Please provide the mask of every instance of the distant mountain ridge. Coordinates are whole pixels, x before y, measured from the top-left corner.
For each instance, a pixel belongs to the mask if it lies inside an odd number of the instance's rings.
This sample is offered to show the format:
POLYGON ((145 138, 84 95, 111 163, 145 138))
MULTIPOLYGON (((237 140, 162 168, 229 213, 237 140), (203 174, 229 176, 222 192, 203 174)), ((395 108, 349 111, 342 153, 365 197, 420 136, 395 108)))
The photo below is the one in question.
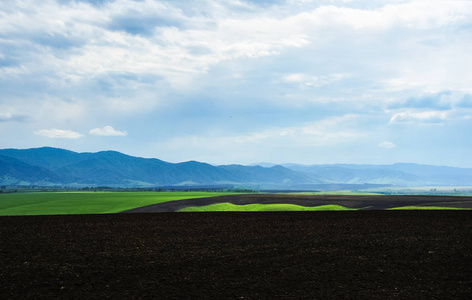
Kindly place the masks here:
POLYGON ((58 148, 43 147, 28 149, 0 149, 0 185, 47 185, 92 186, 139 187, 175 186, 230 185, 264 188, 286 189, 292 187, 304 187, 308 189, 331 184, 371 184, 409 186, 432 185, 472 185, 472 169, 409 164, 377 165, 357 165, 341 164, 319 165, 304 165, 292 164, 276 165, 269 163, 248 166, 238 165, 226 165, 214 166, 203 162, 191 161, 179 163, 170 163, 154 158, 143 158, 130 156, 116 151, 103 151, 95 153, 80 153, 58 148))
POLYGON ((400 186, 439 185, 459 185, 468 186, 472 184, 472 169, 468 168, 461 168, 442 166, 437 166, 407 163, 396 163, 391 165, 343 164, 311 165, 283 164, 283 167, 317 176, 322 176, 326 181, 330 182, 352 184, 366 183, 381 184, 391 184, 400 186))
POLYGON ((261 185, 283 185, 299 183, 309 184, 318 182, 309 176, 280 166, 269 168, 232 165, 224 166, 213 166, 209 164, 193 161, 178 163, 171 163, 156 159, 143 158, 130 156, 114 151, 105 151, 94 153, 79 153, 62 149, 45 147, 21 150, 17 149, 6 149, 0 150, 0 184, 45 185, 43 184, 58 185, 81 186, 91 185, 133 187, 195 185, 239 184, 256 186, 261 185))

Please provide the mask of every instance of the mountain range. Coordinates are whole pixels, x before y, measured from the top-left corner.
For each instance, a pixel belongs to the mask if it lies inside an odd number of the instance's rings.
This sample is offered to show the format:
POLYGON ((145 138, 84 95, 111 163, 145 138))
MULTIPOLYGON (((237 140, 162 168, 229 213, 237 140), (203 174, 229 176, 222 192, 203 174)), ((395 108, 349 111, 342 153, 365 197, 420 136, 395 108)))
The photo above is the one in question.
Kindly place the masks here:
POLYGON ((400 163, 389 165, 361 165, 345 164, 311 165, 287 164, 279 165, 263 163, 248 166, 238 165, 222 165, 216 166, 201 162, 193 161, 178 163, 170 163, 158 159, 134 157, 115 151, 105 151, 94 153, 80 153, 58 148, 43 147, 28 149, 0 149, 0 184, 3 185, 78 186, 147 187, 172 186, 191 186, 226 185, 278 189, 315 189, 323 186, 340 184, 349 185, 385 185, 408 186, 448 185, 453 186, 472 186, 472 169, 400 163))

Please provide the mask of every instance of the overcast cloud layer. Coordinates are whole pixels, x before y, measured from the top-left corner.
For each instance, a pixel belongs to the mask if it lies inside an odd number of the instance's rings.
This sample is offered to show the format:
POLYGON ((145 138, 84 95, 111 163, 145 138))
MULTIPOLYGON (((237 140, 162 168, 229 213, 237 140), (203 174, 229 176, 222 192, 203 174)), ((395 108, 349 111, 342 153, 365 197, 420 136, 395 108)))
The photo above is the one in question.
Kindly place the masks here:
POLYGON ((185 1, 118 0, 114 1, 29 0, 0 2, 0 148, 24 148, 50 146, 80 151, 116 150, 132 155, 158 158, 173 162, 196 160, 217 164, 262 162, 318 164, 323 163, 365 163, 382 164, 406 162, 472 167, 472 1, 353 1, 317 0, 257 1, 217 0, 185 1))

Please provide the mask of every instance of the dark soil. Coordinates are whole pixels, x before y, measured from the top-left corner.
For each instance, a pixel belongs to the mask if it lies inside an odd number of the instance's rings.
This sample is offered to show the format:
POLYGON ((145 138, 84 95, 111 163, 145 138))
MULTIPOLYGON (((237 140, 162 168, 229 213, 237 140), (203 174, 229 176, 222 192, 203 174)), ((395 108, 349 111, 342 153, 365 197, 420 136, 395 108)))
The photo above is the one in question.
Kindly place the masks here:
POLYGON ((46 216, 0 217, 0 299, 109 298, 210 299, 336 299, 351 298, 372 299, 387 298, 410 299, 472 299, 472 211, 349 211, 343 212, 206 213, 160 213, 46 216))
POLYGON ((444 196, 427 196, 423 195, 403 196, 381 195, 354 196, 344 195, 311 195, 289 194, 243 194, 239 195, 234 195, 204 198, 190 199, 173 201, 141 207, 125 211, 134 213, 141 212, 173 212, 191 206, 201 206, 226 202, 238 205, 243 205, 256 203, 263 204, 269 204, 286 203, 307 206, 317 206, 333 204, 344 206, 349 208, 353 208, 365 210, 382 210, 396 207, 407 206, 436 206, 445 207, 472 208, 472 197, 444 196))

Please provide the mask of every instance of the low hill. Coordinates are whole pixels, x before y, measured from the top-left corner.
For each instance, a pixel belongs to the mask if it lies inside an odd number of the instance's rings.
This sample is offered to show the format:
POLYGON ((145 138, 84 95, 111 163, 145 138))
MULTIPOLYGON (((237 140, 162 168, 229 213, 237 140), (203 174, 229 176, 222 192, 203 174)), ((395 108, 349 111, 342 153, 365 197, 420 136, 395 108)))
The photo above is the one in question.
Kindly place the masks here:
POLYGON ((0 154, 3 158, 0 162, 0 176, 3 180, 0 184, 14 184, 35 185, 44 184, 78 186, 92 185, 121 186, 189 186, 222 184, 270 186, 277 185, 285 186, 296 183, 308 184, 319 183, 320 181, 308 176, 281 166, 269 168, 240 166, 242 165, 216 166, 200 162, 192 161, 177 163, 171 163, 156 159, 149 159, 130 156, 114 151, 106 151, 95 153, 78 153, 66 150, 46 147, 34 149, 8 149, 0 150, 0 154))
POLYGON ((422 186, 443 185, 472 186, 472 169, 468 168, 460 168, 441 166, 436 166, 406 163, 397 163, 390 165, 366 165, 344 164, 316 165, 282 164, 283 166, 292 170, 308 174, 317 178, 322 178, 324 181, 332 183, 357 184, 365 183, 378 184, 389 184, 401 186, 422 186))
POLYGON ((94 153, 79 153, 62 149, 46 147, 30 149, 0 149, 0 185, 48 185, 87 186, 144 187, 169 186, 210 186, 226 185, 252 187, 263 189, 291 190, 296 189, 305 190, 310 189, 330 190, 330 185, 340 190, 344 187, 351 189, 357 185, 367 188, 376 185, 418 186, 441 185, 472 186, 472 169, 399 163, 391 165, 354 165, 350 164, 306 165, 291 164, 277 165, 269 163, 248 166, 238 165, 228 165, 214 166, 203 162, 191 161, 179 163, 170 163, 158 159, 134 157, 115 151, 105 151, 94 153))
POLYGON ((51 182, 58 182, 62 179, 55 173, 43 168, 38 166, 34 166, 11 157, 0 155, 0 183, 3 185, 20 185, 27 184, 30 182, 34 182, 39 185, 44 184, 51 182))

